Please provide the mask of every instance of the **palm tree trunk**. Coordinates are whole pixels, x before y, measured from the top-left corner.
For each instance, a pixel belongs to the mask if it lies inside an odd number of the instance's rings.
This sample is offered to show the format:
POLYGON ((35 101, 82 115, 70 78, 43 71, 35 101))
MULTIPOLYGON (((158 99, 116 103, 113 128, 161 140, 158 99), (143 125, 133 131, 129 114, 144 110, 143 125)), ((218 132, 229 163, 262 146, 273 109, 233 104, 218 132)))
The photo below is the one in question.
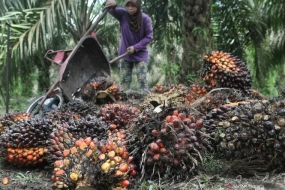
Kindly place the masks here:
POLYGON ((38 75, 38 91, 41 92, 46 92, 49 88, 51 84, 50 83, 50 69, 51 63, 47 61, 42 59, 42 57, 36 57, 37 61, 35 61, 37 67, 39 72, 38 75))
POLYGON ((211 8, 210 10, 212 0, 184 0, 183 5, 183 50, 181 68, 179 81, 185 83, 185 78, 189 75, 197 75, 197 71, 201 68, 201 64, 205 53, 209 52, 211 45, 211 32, 210 25, 211 23, 210 18, 211 8))

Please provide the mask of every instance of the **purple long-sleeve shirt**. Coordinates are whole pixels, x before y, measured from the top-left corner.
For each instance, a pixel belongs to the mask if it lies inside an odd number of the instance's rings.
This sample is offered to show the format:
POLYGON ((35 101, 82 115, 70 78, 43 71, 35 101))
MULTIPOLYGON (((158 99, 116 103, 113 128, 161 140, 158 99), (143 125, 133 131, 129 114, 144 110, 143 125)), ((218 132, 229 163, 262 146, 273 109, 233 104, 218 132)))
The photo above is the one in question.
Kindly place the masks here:
POLYGON ((132 31, 129 26, 126 9, 118 7, 117 7, 113 9, 110 9, 109 13, 120 22, 120 27, 121 39, 120 46, 118 54, 121 55, 126 52, 128 47, 133 46, 135 50, 134 54, 131 54, 125 57, 124 56, 124 60, 131 62, 149 61, 148 60, 148 54, 147 45, 152 41, 153 37, 153 32, 151 20, 149 16, 144 13, 142 13, 142 26, 140 30, 136 32, 132 31))

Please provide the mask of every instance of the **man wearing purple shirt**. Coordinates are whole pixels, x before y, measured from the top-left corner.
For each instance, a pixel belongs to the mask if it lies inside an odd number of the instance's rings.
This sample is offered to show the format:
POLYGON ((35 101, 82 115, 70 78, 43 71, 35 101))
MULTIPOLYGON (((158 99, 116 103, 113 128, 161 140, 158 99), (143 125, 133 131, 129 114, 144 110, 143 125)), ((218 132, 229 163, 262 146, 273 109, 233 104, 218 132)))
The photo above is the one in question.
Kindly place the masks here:
POLYGON ((133 69, 136 69, 137 76, 137 80, 140 86, 140 89, 148 93, 147 74, 147 63, 149 58, 148 53, 147 45, 152 41, 153 37, 153 32, 151 20, 149 16, 141 12, 141 0, 125 0, 125 8, 117 7, 117 4, 115 0, 107 0, 105 7, 110 8, 109 13, 120 22, 120 30, 121 38, 119 51, 119 55, 121 55, 127 51, 131 53, 124 58, 120 65, 121 75, 122 79, 121 84, 124 90, 130 89, 132 77, 133 69))

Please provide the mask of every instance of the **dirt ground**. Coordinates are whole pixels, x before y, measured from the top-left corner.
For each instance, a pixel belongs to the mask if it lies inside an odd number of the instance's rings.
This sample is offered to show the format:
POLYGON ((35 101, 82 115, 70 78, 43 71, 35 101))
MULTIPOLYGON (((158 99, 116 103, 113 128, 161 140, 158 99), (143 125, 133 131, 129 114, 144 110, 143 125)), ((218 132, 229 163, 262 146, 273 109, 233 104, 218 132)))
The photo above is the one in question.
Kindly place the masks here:
MULTIPOLYGON (((136 187, 131 189, 150 190, 168 190, 172 189, 179 190, 245 190, 285 190, 285 173, 278 174, 266 173, 261 176, 256 176, 249 178, 244 178, 240 176, 229 176, 209 175, 201 174, 187 181, 180 183, 175 183, 175 181, 164 181, 164 180, 146 181, 142 182, 136 185, 136 187)), ((0 176, 1 182, 4 177, 9 177, 9 183, 6 185, 0 183, 0 190, 50 190, 52 185, 51 178, 51 173, 52 169, 47 167, 31 168, 18 168, 8 164, 8 163, 1 161, 0 166, 0 176)), ((94 188, 79 188, 79 190, 97 190, 94 188)))

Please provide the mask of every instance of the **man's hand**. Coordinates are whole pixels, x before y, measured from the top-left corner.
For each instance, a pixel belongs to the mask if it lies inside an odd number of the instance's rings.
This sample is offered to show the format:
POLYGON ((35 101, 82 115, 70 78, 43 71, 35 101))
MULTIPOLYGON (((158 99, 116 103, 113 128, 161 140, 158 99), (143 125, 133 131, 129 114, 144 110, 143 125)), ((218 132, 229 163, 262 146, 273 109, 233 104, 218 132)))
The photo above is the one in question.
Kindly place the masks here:
POLYGON ((136 51, 135 50, 133 46, 131 46, 127 48, 127 51, 131 54, 132 54, 136 51))
POLYGON ((115 0, 108 0, 105 5, 105 8, 113 8, 117 6, 117 4, 115 0))

